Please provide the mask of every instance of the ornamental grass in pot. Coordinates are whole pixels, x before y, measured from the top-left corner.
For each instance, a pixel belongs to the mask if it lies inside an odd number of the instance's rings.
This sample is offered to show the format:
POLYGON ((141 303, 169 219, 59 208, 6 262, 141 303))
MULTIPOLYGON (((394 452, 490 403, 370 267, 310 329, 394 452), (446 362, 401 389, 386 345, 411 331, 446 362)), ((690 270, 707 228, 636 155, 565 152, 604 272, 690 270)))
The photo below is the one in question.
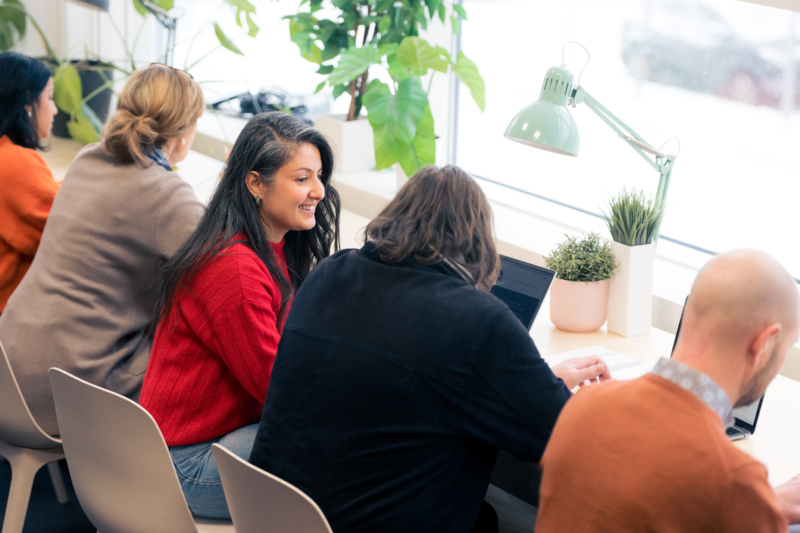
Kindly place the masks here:
POLYGON ((608 330, 626 337, 646 334, 650 332, 652 315, 653 272, 657 233, 663 219, 665 206, 640 192, 623 190, 615 197, 610 198, 607 202, 607 210, 603 210, 603 215, 613 240, 611 247, 613 253, 619 262, 619 270, 610 282, 608 310, 608 330))
POLYGON ((607 311, 609 280, 613 275, 617 265, 609 243, 601 241, 597 234, 592 233, 582 238, 566 236, 566 241, 559 244, 549 255, 544 257, 547 267, 558 272, 551 289, 550 318, 554 325, 563 331, 580 333, 596 331, 606 322, 607 311))

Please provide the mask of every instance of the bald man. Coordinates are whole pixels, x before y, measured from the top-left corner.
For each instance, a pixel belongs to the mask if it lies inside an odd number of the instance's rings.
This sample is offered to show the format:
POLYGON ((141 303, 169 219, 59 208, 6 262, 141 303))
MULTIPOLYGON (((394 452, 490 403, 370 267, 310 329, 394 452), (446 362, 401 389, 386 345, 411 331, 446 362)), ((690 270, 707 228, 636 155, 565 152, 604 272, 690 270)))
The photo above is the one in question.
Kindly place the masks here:
POLYGON ((542 460, 543 476, 536 533, 607 532, 786 532, 788 523, 800 523, 800 482, 797 478, 773 490, 768 483, 766 467, 730 443, 724 430, 732 421, 732 408, 749 404, 761 397, 785 361, 789 347, 798 339, 798 291, 792 278, 773 258, 761 252, 744 250, 716 256, 698 275, 685 308, 682 329, 672 359, 661 359, 650 373, 634 381, 605 383, 584 388, 567 403, 558 420, 542 460))

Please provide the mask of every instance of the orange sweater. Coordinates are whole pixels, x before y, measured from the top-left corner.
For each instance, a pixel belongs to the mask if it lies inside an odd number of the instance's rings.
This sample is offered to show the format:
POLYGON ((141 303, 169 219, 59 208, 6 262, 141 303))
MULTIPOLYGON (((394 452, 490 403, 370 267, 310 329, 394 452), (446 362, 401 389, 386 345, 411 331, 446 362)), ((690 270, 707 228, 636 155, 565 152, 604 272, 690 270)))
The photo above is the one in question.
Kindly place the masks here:
POLYGON ((52 173, 40 155, 34 150, 15 145, 7 136, 1 136, 0 141, 0 313, 4 310, 9 298, 29 268, 38 247, 47 218, 60 183, 54 181, 52 173))
POLYGON ((631 382, 614 382, 589 387, 581 391, 567 403, 558 420, 542 460, 543 473, 536 533, 606 532, 622 533, 633 532, 786 532, 789 525, 768 482, 766 468, 727 439, 720 417, 695 396, 660 376, 650 374, 631 382))

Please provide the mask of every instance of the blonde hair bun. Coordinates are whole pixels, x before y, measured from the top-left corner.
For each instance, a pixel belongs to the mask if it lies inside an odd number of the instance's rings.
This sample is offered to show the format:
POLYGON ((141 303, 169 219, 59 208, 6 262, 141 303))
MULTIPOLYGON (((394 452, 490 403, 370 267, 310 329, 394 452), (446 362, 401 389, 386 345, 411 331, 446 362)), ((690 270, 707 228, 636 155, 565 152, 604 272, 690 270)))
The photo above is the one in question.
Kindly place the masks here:
POLYGON ((152 163, 149 157, 150 152, 156 147, 160 148, 167 140, 181 136, 187 127, 194 124, 204 112, 205 102, 200 87, 191 77, 186 74, 163 65, 152 65, 148 68, 136 71, 131 76, 120 95, 115 114, 110 118, 104 129, 104 147, 118 161, 123 164, 137 163, 146 167, 152 163))

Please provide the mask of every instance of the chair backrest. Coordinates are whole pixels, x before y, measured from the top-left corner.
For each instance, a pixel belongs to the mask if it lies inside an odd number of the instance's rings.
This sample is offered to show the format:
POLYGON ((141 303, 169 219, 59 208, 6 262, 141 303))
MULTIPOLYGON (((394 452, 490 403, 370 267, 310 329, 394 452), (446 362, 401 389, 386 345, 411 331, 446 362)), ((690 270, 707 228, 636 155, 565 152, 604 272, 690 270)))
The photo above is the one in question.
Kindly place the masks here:
POLYGON ((313 500, 296 487, 264 471, 245 461, 218 444, 213 444, 212 451, 220 473, 226 498, 236 533, 297 533, 333 533, 323 513, 313 500))
POLYGON ((136 403, 120 395, 84 381, 56 368, 51 368, 49 374, 64 451, 69 465, 72 481, 81 506, 94 526, 104 533, 197 533, 165 441, 153 417, 136 403))
POLYGON ((38 425, 33 418, 20 390, 4 348, 0 342, 0 399, 0 439, 9 444, 20 447, 45 449, 50 448, 59 448, 61 443, 60 439, 54 438, 46 434, 38 425))

